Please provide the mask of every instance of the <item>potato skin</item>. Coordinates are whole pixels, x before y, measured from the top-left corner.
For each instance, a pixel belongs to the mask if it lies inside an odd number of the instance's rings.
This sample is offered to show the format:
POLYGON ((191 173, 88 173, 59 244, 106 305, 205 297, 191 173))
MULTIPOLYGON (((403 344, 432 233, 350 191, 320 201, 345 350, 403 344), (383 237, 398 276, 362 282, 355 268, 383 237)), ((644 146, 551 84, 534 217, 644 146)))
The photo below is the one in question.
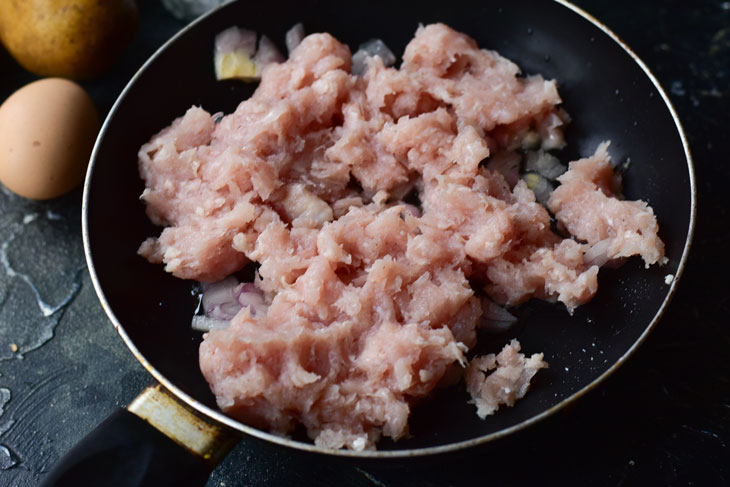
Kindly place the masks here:
POLYGON ((0 4, 0 38, 10 53, 25 69, 41 76, 54 76, 75 79, 87 79, 96 77, 108 70, 132 38, 136 30, 139 15, 135 0, 3 0, 0 4))

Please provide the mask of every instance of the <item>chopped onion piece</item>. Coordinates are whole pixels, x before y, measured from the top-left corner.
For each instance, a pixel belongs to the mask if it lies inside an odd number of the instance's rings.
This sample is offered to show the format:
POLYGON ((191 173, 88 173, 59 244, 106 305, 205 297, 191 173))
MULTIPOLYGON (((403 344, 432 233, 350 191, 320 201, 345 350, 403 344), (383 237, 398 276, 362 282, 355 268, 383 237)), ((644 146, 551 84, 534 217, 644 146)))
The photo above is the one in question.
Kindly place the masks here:
POLYGON ((542 140, 541 146, 543 150, 562 149, 565 145, 565 140, 563 127, 570 118, 566 112, 563 110, 556 113, 551 113, 548 118, 539 128, 539 130, 542 140))
POLYGON ((482 316, 480 324, 480 328, 490 332, 503 332, 508 330, 518 321, 516 317, 503 307, 499 305, 484 295, 481 299, 482 311, 482 316))
POLYGON ((233 26, 220 32, 215 39, 215 51, 223 53, 239 51, 250 58, 256 53, 256 33, 253 31, 233 26))
POLYGON ((193 330, 204 332, 208 332, 215 329, 226 329, 230 325, 230 321, 224 320, 220 320, 212 318, 202 315, 197 315, 192 317, 192 326, 193 330))
POLYGON ((358 50, 352 57, 352 66, 351 70, 353 74, 362 75, 367 71, 367 58, 378 56, 386 67, 394 65, 396 61, 396 57, 383 41, 379 39, 372 39, 360 45, 358 50))
POLYGON ((534 192, 536 200, 541 204, 545 206, 554 188, 547 178, 537 173, 530 172, 523 175, 523 179, 527 184, 528 188, 534 192))
POLYGON ((265 312, 267 308, 263 295, 253 283, 246 283, 241 285, 241 287, 237 289, 237 300, 241 307, 248 307, 253 317, 254 315, 265 312))
POLYGON ((529 130, 531 131, 526 132, 520 144, 521 149, 526 150, 534 150, 540 147, 541 143, 541 139, 539 134, 533 130, 529 130))
POLYGON ((412 216, 416 218, 420 218, 422 215, 421 211, 417 206, 410 204, 407 203, 403 205, 405 206, 404 211, 408 213, 412 216))
POLYGON ((258 42, 258 50, 256 43, 256 32, 236 27, 231 27, 219 33, 215 38, 214 63, 217 80, 234 78, 246 80, 259 80, 264 68, 273 63, 283 62, 284 58, 275 45, 268 37, 262 35, 258 42))
POLYGON ((241 307, 238 301, 236 293, 236 289, 239 284, 238 280, 234 277, 229 277, 221 281, 210 284, 203 284, 203 291, 202 303, 206 316, 222 320, 230 320, 237 314, 241 307))
POLYGON ((266 35, 262 35, 258 44, 258 49, 253 59, 253 60, 256 65, 259 76, 265 67, 271 64, 283 62, 285 59, 276 46, 266 35))
POLYGON ((610 255, 608 251, 612 240, 611 238, 607 238, 592 245, 587 244, 583 245, 584 253, 583 259, 586 266, 591 266, 595 265, 599 267, 612 268, 616 269, 622 266, 626 261, 626 257, 617 257, 610 255))
POLYGON ((231 320, 246 306, 253 317, 258 314, 265 314, 268 308, 263 294, 254 283, 240 283, 235 277, 231 276, 221 281, 210 284, 203 284, 203 289, 201 303, 205 315, 195 315, 192 320, 193 329, 206 331, 227 327, 231 320))
POLYGON ((591 246, 587 245, 583 248, 587 248, 584 254, 584 261, 585 265, 590 266, 595 265, 601 267, 605 265, 609 260, 608 253, 608 249, 611 243, 612 239, 608 238, 598 242, 591 246))
POLYGON ((304 27, 302 23, 297 23, 291 28, 287 31, 285 37, 285 41, 287 49, 289 55, 291 55, 292 51, 299 45, 305 36, 305 32, 304 27))
POLYGON ((263 296, 263 294, 255 284, 251 282, 241 283, 239 290, 240 293, 255 293, 260 295, 263 296))
POLYGON ((527 152, 525 163, 525 170, 527 171, 536 172, 542 176, 550 180, 554 180, 568 170, 567 167, 560 162, 558 158, 542 150, 531 152, 527 152))
POLYGON ((359 49, 364 51, 371 56, 379 56, 385 66, 390 66, 394 65, 396 61, 396 57, 383 41, 380 39, 372 39, 359 46, 359 49))

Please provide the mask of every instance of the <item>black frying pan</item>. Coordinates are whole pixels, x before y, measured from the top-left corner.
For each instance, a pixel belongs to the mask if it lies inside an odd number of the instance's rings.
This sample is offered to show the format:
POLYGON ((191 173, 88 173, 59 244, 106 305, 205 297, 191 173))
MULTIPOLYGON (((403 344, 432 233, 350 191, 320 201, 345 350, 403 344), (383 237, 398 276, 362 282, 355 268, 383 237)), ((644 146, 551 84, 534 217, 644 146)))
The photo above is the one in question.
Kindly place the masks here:
MULTIPOLYGON (((199 416, 237 435, 242 433, 298 449, 345 456, 400 457, 440 453, 490 441, 535 423, 583 395, 621 365, 653 328, 673 294, 687 257, 694 224, 695 190, 692 164, 684 134, 663 90, 637 57, 602 25, 568 3, 530 0, 417 3, 415 7, 400 3, 323 1, 309 2, 233 2, 192 23, 159 50, 133 78, 109 114, 94 150, 85 187, 83 210, 84 240, 89 269, 101 302, 128 346, 166 391, 199 416), (496 50, 519 64, 525 73, 539 73, 558 80, 565 107, 574 120, 568 131, 568 146, 559 157, 566 161, 591 154, 601 140, 613 140, 610 151, 614 161, 631 161, 625 180, 626 198, 647 200, 657 213, 669 263, 646 270, 638 258, 615 270, 601 270, 598 297, 569 316, 563 307, 533 301, 515 310, 521 321, 516 333, 525 351, 543 351, 551 367, 535 376, 530 393, 513 408, 505 408, 483 421, 477 417, 462 387, 440 391, 415 408, 410 422, 412 437, 398 442, 382 441, 377 452, 328 451, 316 448, 304 436, 285 439, 232 420, 221 414, 197 366, 199 335, 188 326, 197 302, 191 292, 192 284, 175 278, 135 254, 141 241, 160 232, 147 219, 139 196, 144 186, 138 176, 136 151, 144 142, 195 103, 212 112, 231 112, 256 86, 236 81, 216 82, 212 66, 213 39, 218 32, 234 24, 266 34, 283 48, 284 32, 295 23, 303 22, 308 32, 326 31, 353 47, 376 36, 400 54, 419 23, 443 22, 474 37, 480 46, 496 50)), ((74 454, 97 466, 104 463, 87 453, 102 435, 98 431, 92 442, 83 443, 49 477, 49 485, 73 471, 74 454)), ((154 477, 155 462, 178 462, 175 471, 183 472, 178 454, 149 454, 139 478, 154 477)), ((122 414, 103 425, 128 433, 144 428, 122 414)), ((510 337, 482 337, 481 351, 494 351, 510 337)), ((196 470, 203 478, 220 454, 196 470)), ((129 450, 121 448, 118 458, 128 458, 129 450)), ((156 439, 164 451, 165 440, 156 439)))

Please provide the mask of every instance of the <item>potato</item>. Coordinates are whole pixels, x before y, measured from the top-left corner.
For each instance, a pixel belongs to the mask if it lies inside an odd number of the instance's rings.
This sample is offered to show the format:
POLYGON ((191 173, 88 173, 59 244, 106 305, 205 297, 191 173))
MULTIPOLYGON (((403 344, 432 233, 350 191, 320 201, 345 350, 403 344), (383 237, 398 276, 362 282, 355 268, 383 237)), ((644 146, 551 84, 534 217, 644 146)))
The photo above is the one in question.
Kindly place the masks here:
POLYGON ((134 35, 138 19, 138 10, 134 0, 1 0, 0 4, 0 39, 14 58, 29 71, 42 76, 55 76, 76 79, 86 79, 100 75, 110 67, 134 35))

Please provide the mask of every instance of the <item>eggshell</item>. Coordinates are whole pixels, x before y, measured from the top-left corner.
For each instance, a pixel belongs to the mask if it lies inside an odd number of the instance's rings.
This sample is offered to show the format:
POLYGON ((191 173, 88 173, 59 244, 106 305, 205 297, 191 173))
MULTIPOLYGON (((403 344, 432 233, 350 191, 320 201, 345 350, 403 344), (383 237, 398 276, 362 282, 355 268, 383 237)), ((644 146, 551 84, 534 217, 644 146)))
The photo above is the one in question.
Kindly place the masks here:
POLYGON ((48 78, 28 84, 11 95, 0 107, 0 181, 10 190, 24 197, 34 199, 49 199, 65 194, 80 184, 84 177, 89 158, 99 127, 98 114, 88 94, 77 84, 66 79, 48 78))

